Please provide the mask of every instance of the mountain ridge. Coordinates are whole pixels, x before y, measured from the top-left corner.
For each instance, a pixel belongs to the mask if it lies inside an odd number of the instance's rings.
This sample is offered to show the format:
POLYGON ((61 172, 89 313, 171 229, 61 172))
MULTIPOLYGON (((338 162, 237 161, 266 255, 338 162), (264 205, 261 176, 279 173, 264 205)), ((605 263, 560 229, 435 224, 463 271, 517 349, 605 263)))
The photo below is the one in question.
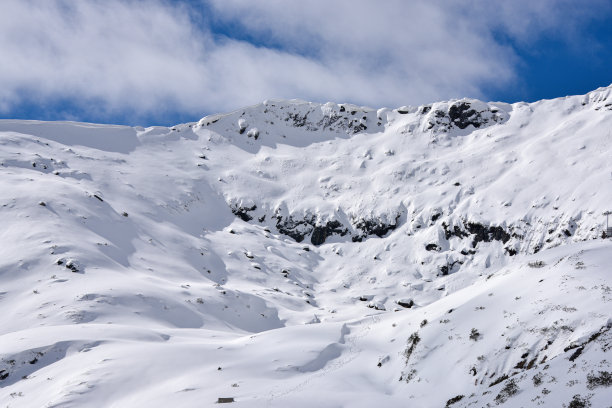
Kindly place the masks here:
POLYGON ((609 86, 584 95, 511 105, 462 99, 420 106, 377 110, 345 104, 274 101, 172 127, 134 127, 66 122, 0 121, 0 212, 3 224, 0 254, 0 304, 6 312, 0 318, 0 402, 14 406, 122 406, 207 405, 229 396, 242 406, 367 406, 382 402, 390 406, 520 406, 576 404, 603 406, 610 400, 608 351, 610 339, 609 288, 610 241, 602 229, 612 196, 609 160, 612 155, 612 100, 609 86))

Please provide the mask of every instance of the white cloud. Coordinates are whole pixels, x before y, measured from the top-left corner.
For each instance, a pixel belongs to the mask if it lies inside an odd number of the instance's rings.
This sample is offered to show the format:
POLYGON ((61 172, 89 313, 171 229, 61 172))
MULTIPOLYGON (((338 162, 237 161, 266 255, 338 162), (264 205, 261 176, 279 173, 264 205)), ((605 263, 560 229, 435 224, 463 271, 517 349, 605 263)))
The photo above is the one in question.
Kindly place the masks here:
POLYGON ((9 1, 4 1, 0 18, 0 52, 4 61, 0 66, 0 99, 5 107, 19 102, 23 95, 39 98, 41 102, 55 98, 75 98, 98 101, 101 109, 110 111, 131 108, 138 113, 157 109, 161 100, 167 99, 172 103, 185 103, 186 108, 193 102, 192 98, 181 98, 180 89, 195 84, 205 87, 207 79, 199 59, 204 54, 206 43, 202 35, 192 36, 192 26, 184 10, 171 8, 155 2, 87 1, 70 3, 58 1, 9 1))
MULTIPOLYGON (((529 41, 529 37, 554 28, 560 16, 552 0, 503 2, 500 8, 482 0, 449 1, 393 0, 378 2, 364 0, 306 1, 269 0, 256 2, 243 0, 211 0, 206 2, 215 13, 211 18, 237 25, 265 44, 277 45, 269 48, 213 35, 189 15, 194 11, 190 6, 158 0, 83 0, 78 2, 22 0, 4 0, 0 17, 0 110, 6 113, 22 102, 52 104, 59 100, 71 100, 89 107, 98 119, 111 118, 118 112, 150 117, 169 111, 180 111, 195 115, 223 111, 275 97, 359 103, 373 106, 415 104, 462 96, 484 97, 483 88, 493 84, 504 85, 513 80, 516 60, 512 49, 497 43, 492 33, 498 29, 519 41, 529 41)), ((591 14, 583 12, 585 20, 591 14)))
POLYGON ((259 34, 272 43, 295 52, 313 56, 327 71, 336 87, 319 87, 313 84, 313 98, 344 99, 376 105, 416 103, 463 95, 482 96, 481 87, 491 82, 505 83, 512 78, 513 51, 497 44, 489 33, 463 16, 454 14, 453 9, 427 1, 412 1, 388 0, 384 2, 360 1, 335 1, 313 0, 306 2, 289 2, 278 0, 255 2, 240 0, 211 0, 210 2, 222 18, 237 21, 248 30, 259 34))
POLYGON ((464 0, 466 18, 483 21, 488 31, 498 30, 523 45, 528 45, 542 36, 552 36, 566 42, 582 41, 584 38, 580 31, 588 22, 607 16, 612 10, 612 3, 608 0, 586 0, 582 1, 568 0, 518 0, 499 2, 494 2, 482 0, 464 0))

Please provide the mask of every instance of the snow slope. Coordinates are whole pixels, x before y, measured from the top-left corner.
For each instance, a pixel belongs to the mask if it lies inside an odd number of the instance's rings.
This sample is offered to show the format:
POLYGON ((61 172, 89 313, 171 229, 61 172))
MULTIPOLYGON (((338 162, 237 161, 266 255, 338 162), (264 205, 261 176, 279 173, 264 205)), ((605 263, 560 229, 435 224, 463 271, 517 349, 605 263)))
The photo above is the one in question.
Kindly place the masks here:
POLYGON ((237 111, 170 128, 136 128, 66 122, 0 121, 0 306, 0 403, 4 406, 209 406, 221 398, 234 398, 236 406, 453 406, 609 406, 612 396, 608 351, 611 342, 610 283, 612 241, 604 236, 605 212, 612 203, 612 90, 609 86, 581 96, 512 105, 464 99, 425 106, 374 110, 357 106, 273 100, 237 111))

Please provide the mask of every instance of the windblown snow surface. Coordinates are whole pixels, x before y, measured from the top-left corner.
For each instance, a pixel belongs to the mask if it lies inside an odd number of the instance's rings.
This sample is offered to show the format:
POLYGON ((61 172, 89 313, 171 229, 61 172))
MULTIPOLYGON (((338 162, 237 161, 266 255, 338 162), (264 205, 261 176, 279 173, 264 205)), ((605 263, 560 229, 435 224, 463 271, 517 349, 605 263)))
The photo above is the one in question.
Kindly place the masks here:
POLYGON ((297 101, 273 101, 174 127, 138 128, 65 122, 0 120, 0 406, 5 407, 200 407, 226 402, 245 407, 612 407, 611 326, 612 239, 606 238, 603 212, 612 208, 612 90, 609 86, 582 96, 508 105, 467 99, 391 110, 297 101))

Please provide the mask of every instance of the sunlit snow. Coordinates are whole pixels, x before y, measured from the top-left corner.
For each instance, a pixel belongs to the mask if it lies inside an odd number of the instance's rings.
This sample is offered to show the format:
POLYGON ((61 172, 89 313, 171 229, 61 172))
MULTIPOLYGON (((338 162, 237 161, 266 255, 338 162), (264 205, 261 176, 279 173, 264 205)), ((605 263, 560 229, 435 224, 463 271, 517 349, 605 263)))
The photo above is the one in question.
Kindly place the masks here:
POLYGON ((0 404, 12 407, 127 407, 208 406, 225 402, 247 407, 401 407, 570 406, 608 406, 612 400, 610 372, 612 241, 606 237, 604 212, 612 208, 612 88, 602 88, 588 94, 527 104, 487 103, 466 99, 423 106, 376 110, 357 106, 276 100, 174 127, 138 128, 65 122, 0 120, 0 404))

